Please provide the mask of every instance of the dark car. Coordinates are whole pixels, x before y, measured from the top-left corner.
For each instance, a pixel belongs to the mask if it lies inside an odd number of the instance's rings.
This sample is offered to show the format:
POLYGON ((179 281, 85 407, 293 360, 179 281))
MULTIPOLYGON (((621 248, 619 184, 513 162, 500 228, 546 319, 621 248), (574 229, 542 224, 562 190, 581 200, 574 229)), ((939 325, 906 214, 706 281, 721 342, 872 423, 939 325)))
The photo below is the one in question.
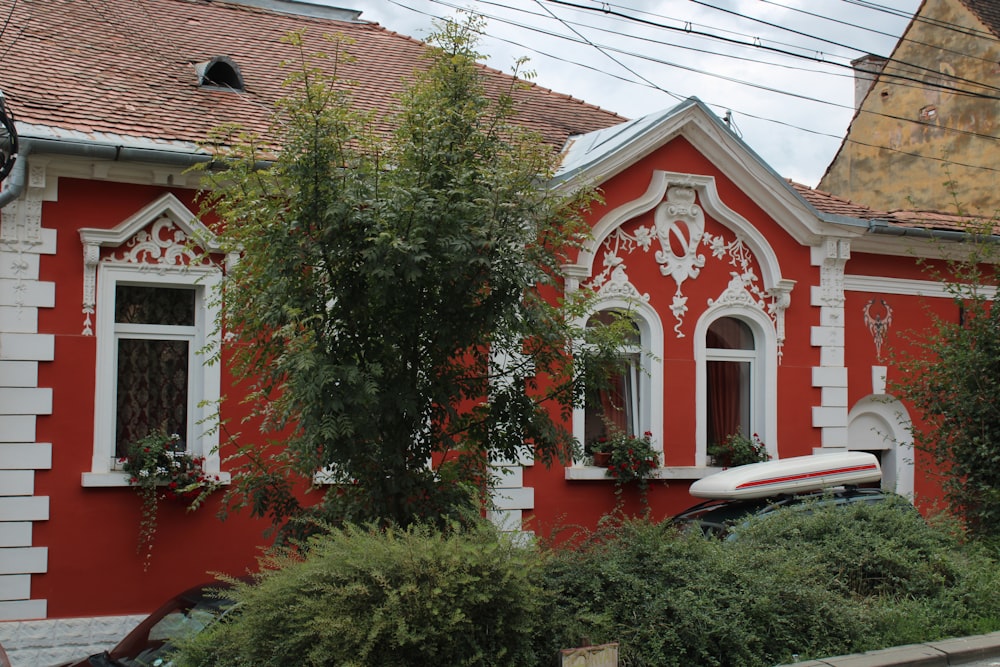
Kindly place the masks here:
POLYGON ((723 538, 732 538, 732 527, 748 522, 751 518, 765 516, 785 507, 801 507, 803 511, 810 511, 814 508, 834 506, 847 506, 857 503, 873 503, 894 502, 913 509, 912 505, 901 496, 875 488, 844 487, 817 490, 804 493, 780 495, 774 497, 727 500, 708 500, 692 507, 673 517, 672 521, 683 529, 699 529, 706 535, 723 538))
POLYGON ((169 667, 172 663, 170 655, 175 650, 177 641, 194 636, 227 613, 235 605, 225 594, 228 584, 221 582, 213 582, 191 588, 173 597, 145 619, 111 650, 76 661, 63 663, 57 667, 169 667))

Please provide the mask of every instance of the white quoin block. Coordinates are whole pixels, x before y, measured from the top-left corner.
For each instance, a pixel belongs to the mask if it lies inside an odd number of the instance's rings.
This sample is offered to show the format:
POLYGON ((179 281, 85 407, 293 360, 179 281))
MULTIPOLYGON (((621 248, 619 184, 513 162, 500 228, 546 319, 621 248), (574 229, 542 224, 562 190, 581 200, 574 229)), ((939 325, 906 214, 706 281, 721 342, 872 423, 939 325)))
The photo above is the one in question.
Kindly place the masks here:
POLYGON ((50 334, 9 333, 0 333, 0 360, 52 361, 54 357, 54 336, 50 334))
POLYGON ((0 574, 18 574, 43 573, 47 571, 47 547, 26 547, 24 548, 4 548, 3 557, 0 561, 0 574))
POLYGON ((872 394, 879 395, 886 394, 887 376, 887 366, 872 366, 872 394))
POLYGON ((0 414, 21 415, 46 415, 52 412, 52 388, 0 387, 0 414))
POLYGON ((842 367, 834 367, 830 368, 820 367, 814 367, 812 370, 812 387, 848 387, 848 378, 847 369, 842 367))
POLYGON ((38 386, 38 362, 34 361, 0 361, 0 386, 5 387, 20 387, 33 388, 38 386))
POLYGON ((0 522, 0 547, 26 547, 31 546, 32 534, 32 523, 28 521, 22 522, 0 522))
POLYGON ((51 450, 51 443, 19 443, 7 444, 0 442, 0 469, 25 469, 29 470, 50 469, 52 461, 51 450))

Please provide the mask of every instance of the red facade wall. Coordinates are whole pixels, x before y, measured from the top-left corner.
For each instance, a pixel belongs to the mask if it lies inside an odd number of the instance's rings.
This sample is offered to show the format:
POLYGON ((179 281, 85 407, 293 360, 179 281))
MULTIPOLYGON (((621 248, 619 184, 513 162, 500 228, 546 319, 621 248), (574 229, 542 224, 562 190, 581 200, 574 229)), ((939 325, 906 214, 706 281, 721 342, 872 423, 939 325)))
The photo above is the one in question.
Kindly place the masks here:
MULTIPOLYGON (((39 386, 53 388, 53 413, 37 420, 37 439, 52 443, 53 468, 36 474, 36 494, 50 497, 50 520, 34 524, 34 545, 48 548, 48 572, 32 576, 32 595, 48 600, 49 617, 104 615, 147 612, 178 591, 211 578, 212 571, 240 575, 253 565, 265 541, 264 524, 239 514, 222 523, 216 516, 218 497, 193 513, 170 501, 161 502, 153 559, 147 572, 143 568, 143 558, 136 553, 140 511, 140 499, 130 487, 84 488, 80 474, 90 471, 93 451, 96 348, 96 336, 83 336, 83 249, 77 229, 84 227, 112 228, 163 194, 166 189, 62 178, 58 184, 58 201, 43 203, 44 227, 57 230, 58 252, 41 258, 40 279, 56 283, 55 308, 39 310, 39 333, 55 335, 55 361, 39 364, 39 386)), ((171 191, 194 210, 191 191, 171 191)), ((239 420, 238 406, 229 405, 225 416, 239 420)), ((232 382, 223 370, 223 394, 232 382)))

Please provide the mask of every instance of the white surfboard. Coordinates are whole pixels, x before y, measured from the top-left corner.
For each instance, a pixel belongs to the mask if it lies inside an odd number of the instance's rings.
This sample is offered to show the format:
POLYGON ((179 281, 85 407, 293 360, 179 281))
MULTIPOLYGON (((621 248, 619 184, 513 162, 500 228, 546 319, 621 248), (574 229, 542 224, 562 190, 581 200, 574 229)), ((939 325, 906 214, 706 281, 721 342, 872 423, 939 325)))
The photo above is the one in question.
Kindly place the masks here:
POLYGON ((881 470, 876 456, 866 452, 839 452, 835 453, 802 456, 739 466, 716 473, 696 481, 690 487, 691 495, 702 498, 721 499, 759 498, 788 493, 795 493, 845 485, 857 485, 881 481, 881 470))

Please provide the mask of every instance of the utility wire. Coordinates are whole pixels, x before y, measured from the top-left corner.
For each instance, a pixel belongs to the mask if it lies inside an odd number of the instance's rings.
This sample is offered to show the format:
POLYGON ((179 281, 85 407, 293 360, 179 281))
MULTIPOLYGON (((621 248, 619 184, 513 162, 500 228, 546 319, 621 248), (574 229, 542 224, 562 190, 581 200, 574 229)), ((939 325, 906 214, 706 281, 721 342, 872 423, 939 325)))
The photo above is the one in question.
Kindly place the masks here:
MULTIPOLYGON (((810 134, 839 140, 854 144, 968 168, 1000 172, 1000 168, 983 165, 975 165, 921 154, 846 138, 841 135, 815 130, 772 118, 737 110, 741 115, 757 120, 787 127, 810 134)), ((542 52, 535 46, 529 46, 507 39, 486 34, 485 37, 527 49, 548 58, 581 66, 611 77, 637 85, 662 90, 659 86, 638 82, 591 66, 587 66, 550 53, 542 52)), ((487 17, 530 30, 572 41, 578 41, 565 36, 538 28, 520 24, 498 17, 487 17)), ((452 20, 445 17, 416 9, 398 0, 388 0, 397 6, 440 20, 452 20)), ((981 138, 996 140, 998 137, 942 126, 929 126, 940 130, 953 131, 981 138)), ((904 122, 927 125, 919 121, 873 112, 866 112, 904 122)), ((845 108, 854 108, 800 95, 798 97, 815 102, 845 108)), ((762 86, 746 83, 755 87, 783 94, 796 94, 774 89, 767 89, 762 86)), ((429 0, 433 3, 459 9, 455 6, 441 0, 429 0)), ((664 62, 653 58, 636 54, 627 54, 657 62, 664 62)), ((727 105, 710 104, 720 109, 731 110, 727 105)), ((627 53, 604 45, 602 48, 622 53, 627 53)), ((672 63, 663 63, 695 71, 699 71, 672 63)), ((726 79, 728 78, 708 73, 708 75, 726 79)))
POLYGON ((548 15, 557 20, 569 30, 575 34, 587 44, 594 48, 621 67, 648 85, 667 93, 678 101, 683 101, 683 97, 668 90, 662 88, 623 63, 622 61, 610 55, 606 49, 595 44, 581 33, 542 4, 541 0, 535 0, 539 7, 548 13, 548 15))
MULTIPOLYGON (((760 2, 772 5, 788 11, 809 16, 847 27, 877 35, 890 38, 895 42, 900 42, 897 35, 868 26, 860 25, 802 9, 782 4, 773 0, 757 0, 760 2)), ((941 52, 992 64, 994 60, 973 54, 967 53, 940 45, 927 43, 908 37, 906 41, 915 45, 935 49, 941 52)), ((897 10, 879 6, 870 7, 873 11, 881 11, 892 16, 905 18, 910 16, 897 10)), ((983 39, 995 39, 995 36, 983 34, 983 39)), ((958 25, 954 25, 953 29, 959 29, 958 25)))
MULTIPOLYGON (((605 14, 612 14, 649 27, 690 34, 696 34, 726 43, 756 48, 795 58, 806 59, 824 63, 832 66, 854 70, 851 65, 799 54, 789 50, 767 46, 761 42, 750 44, 730 38, 694 29, 693 27, 679 28, 629 15, 609 8, 596 8, 590 7, 566 0, 545 0, 548 2, 589 12, 599 12, 605 14)), ((938 88, 949 92, 987 99, 1000 100, 1000 96, 990 95, 965 90, 939 82, 926 81, 910 76, 899 74, 890 74, 894 79, 911 81, 926 87, 938 88)), ((987 88, 1000 89, 982 84, 977 84, 987 88)))
MULTIPOLYGON (((774 28, 816 40, 820 42, 845 48, 856 50, 849 46, 835 41, 783 26, 731 10, 715 6, 703 0, 689 0, 690 2, 749 21, 759 23, 774 28)), ((943 76, 940 71, 922 65, 900 61, 889 58, 886 64, 902 65, 938 76, 943 76)), ((1000 88, 951 74, 946 76, 949 80, 964 83, 969 83, 986 89, 990 89, 1000 92, 1000 88)))
MULTIPOLYGON (((755 88, 763 91, 827 105, 847 110, 855 110, 854 105, 846 105, 828 101, 778 88, 771 87, 715 73, 674 62, 664 60, 638 53, 626 51, 607 45, 598 45, 588 39, 581 42, 597 49, 606 56, 609 51, 690 72, 720 79, 726 81, 755 88)), ((980 133, 970 130, 940 125, 933 125, 937 129, 972 137, 984 139, 997 140, 997 136, 980 133)), ((863 110, 865 114, 876 115, 894 120, 921 125, 928 125, 920 121, 888 114, 863 110)), ((496 17, 490 17, 529 30, 536 30, 552 36, 558 37, 579 43, 579 41, 572 38, 517 23, 510 22, 496 17)), ((640 77, 644 83, 634 81, 630 82, 663 91, 664 89, 644 77, 640 77)), ((717 104, 710 105, 730 112, 725 105, 717 104)), ((840 139, 839 135, 816 133, 840 139)), ((552 56, 540 52, 532 47, 527 47, 542 55, 552 56)), ((745 115, 756 118, 760 118, 740 111, 745 115)), ((799 129, 806 130, 806 128, 790 125, 799 129)), ((573 30, 575 34, 579 35, 579 31, 573 30)), ((666 92, 676 97, 673 93, 666 92)), ((621 61, 614 59, 616 63, 621 61)))

